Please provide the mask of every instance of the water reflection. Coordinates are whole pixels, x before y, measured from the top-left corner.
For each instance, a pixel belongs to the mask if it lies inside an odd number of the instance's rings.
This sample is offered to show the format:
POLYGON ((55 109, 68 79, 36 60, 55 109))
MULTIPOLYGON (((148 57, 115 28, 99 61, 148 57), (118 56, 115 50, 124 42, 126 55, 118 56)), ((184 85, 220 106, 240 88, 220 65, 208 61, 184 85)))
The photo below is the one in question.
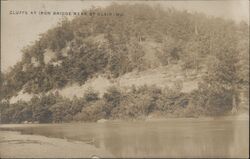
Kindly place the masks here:
MULTIPOLYGON (((224 157, 232 155, 231 152, 232 146, 234 148, 235 142, 239 144, 239 140, 235 138, 235 130, 233 126, 231 126, 235 124, 231 122, 215 123, 216 122, 201 123, 195 123, 177 122, 171 123, 161 122, 163 123, 138 124, 132 124, 128 126, 122 127, 116 127, 116 131, 110 129, 110 125, 106 125, 106 127, 103 139, 103 143, 104 147, 108 149, 113 154, 118 157, 187 157, 224 157)), ((246 132, 244 135, 247 136, 246 132)))
MULTIPOLYGON (((110 122, 98 124, 99 123, 85 124, 52 124, 15 128, 16 130, 20 130, 26 134, 37 134, 52 137, 64 138, 72 140, 79 140, 92 145, 100 149, 105 149, 110 152, 116 157, 184 157, 248 157, 249 139, 249 132, 248 121, 225 121, 221 120, 215 121, 183 121, 180 120, 176 121, 139 122, 110 122)), ((111 157, 109 156, 101 156, 104 157, 111 157)))

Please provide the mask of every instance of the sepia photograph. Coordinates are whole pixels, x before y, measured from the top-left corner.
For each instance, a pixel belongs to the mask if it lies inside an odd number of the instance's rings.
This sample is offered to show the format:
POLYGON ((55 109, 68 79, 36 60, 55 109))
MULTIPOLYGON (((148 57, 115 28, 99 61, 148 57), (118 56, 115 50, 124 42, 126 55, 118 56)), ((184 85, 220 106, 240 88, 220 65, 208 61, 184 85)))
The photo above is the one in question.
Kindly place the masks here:
POLYGON ((1 7, 0 102, 0 158, 249 158, 249 0, 140 0, 136 1, 128 0, 36 0, 1 0, 1 7))

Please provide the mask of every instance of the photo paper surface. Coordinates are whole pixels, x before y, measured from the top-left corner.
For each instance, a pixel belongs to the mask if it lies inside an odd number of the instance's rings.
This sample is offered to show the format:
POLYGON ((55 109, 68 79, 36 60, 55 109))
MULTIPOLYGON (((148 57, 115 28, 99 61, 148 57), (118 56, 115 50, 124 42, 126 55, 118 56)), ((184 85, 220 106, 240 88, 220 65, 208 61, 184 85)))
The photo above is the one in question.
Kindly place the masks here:
POLYGON ((98 1, 41 0, 37 1, 25 0, 1 1, 1 62, 0 103, 0 158, 220 158, 249 158, 249 0, 209 1, 118 1, 102 0, 98 1))

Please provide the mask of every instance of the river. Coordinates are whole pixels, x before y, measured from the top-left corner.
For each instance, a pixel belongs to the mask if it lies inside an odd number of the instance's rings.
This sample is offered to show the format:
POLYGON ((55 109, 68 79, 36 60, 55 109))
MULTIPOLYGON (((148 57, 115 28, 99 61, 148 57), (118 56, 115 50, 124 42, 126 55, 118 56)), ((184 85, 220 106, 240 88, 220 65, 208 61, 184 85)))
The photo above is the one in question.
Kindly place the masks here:
MULTIPOLYGON (((79 141, 101 151, 99 152, 100 157, 111 157, 101 153, 103 149, 113 155, 112 157, 148 157, 152 158, 159 157, 220 157, 224 158, 227 157, 248 157, 249 151, 249 120, 225 120, 219 119, 215 120, 187 119, 174 119, 170 120, 126 122, 118 121, 110 121, 103 123, 78 123, 56 124, 18 124, 0 125, 0 131, 19 131, 23 135, 44 136, 49 138, 64 139, 68 141, 79 141)), ((12 143, 12 146, 14 146, 19 143, 12 143)), ((35 154, 34 157, 42 157, 35 154)), ((1 147, 1 137, 0 139, 0 149, 1 147)))

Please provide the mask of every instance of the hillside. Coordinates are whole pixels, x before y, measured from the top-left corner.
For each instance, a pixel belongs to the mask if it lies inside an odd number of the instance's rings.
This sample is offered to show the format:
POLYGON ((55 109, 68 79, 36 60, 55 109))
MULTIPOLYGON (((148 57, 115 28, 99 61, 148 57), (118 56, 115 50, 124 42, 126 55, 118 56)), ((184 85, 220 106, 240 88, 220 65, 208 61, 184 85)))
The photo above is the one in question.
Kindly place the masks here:
MULTIPOLYGON (((170 87, 174 87, 176 82, 181 82, 183 86, 182 87, 181 92, 188 93, 194 90, 198 89, 198 84, 201 80, 202 75, 192 74, 185 75, 185 72, 183 72, 179 65, 175 64, 170 66, 159 67, 152 69, 148 69, 144 71, 134 71, 127 73, 123 75, 118 78, 111 80, 105 77, 105 74, 102 74, 87 80, 84 85, 79 85, 75 83, 74 84, 70 84, 61 89, 55 89, 50 92, 57 92, 64 97, 72 99, 74 96, 78 97, 82 97, 85 91, 91 88, 96 91, 100 93, 100 97, 107 91, 109 87, 114 86, 118 86, 124 89, 129 88, 133 86, 139 87, 145 85, 152 86, 156 86, 160 88, 170 87)), ((13 96, 10 100, 10 103, 14 103, 20 100, 28 101, 32 98, 32 94, 27 93, 23 93, 23 90, 19 92, 17 96, 13 96)))
POLYGON ((249 25, 243 22, 239 24, 231 21, 213 17, 208 17, 202 14, 170 9, 165 10, 160 7, 152 7, 140 4, 126 5, 113 4, 107 7, 88 10, 94 12, 110 12, 116 10, 123 12, 124 16, 79 16, 71 20, 64 19, 55 27, 42 34, 39 39, 35 41, 33 45, 23 48, 22 52, 23 58, 10 71, 1 75, 1 122, 22 122, 26 120, 45 122, 59 122, 76 120, 87 121, 95 121, 102 118, 113 119, 122 118, 142 118, 151 114, 156 113, 165 116, 211 116, 224 115, 235 109, 239 110, 248 103, 242 105, 242 101, 246 101, 248 95, 249 73, 249 46, 248 42, 249 34, 249 25))

